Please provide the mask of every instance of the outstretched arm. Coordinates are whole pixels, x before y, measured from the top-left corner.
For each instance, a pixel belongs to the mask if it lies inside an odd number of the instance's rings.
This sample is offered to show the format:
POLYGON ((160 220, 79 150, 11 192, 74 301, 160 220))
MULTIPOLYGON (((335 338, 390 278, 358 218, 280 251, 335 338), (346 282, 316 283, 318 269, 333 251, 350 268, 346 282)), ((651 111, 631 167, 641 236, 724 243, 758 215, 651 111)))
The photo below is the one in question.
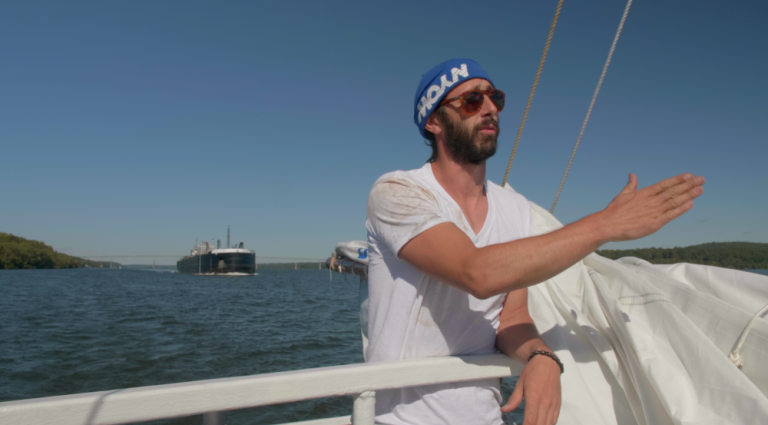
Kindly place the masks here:
POLYGON ((544 281, 558 274, 608 242, 638 239, 653 233, 692 208, 694 199, 703 193, 704 178, 685 173, 637 191, 637 177, 631 173, 629 183, 605 209, 555 231, 543 235, 477 248, 467 236, 452 223, 439 224, 417 235, 400 249, 398 256, 428 275, 455 286, 481 299, 518 290, 544 281))
POLYGON ((560 366, 552 359, 541 355, 535 356, 528 362, 529 357, 534 350, 542 350, 552 352, 541 338, 529 314, 527 303, 528 299, 528 289, 522 289, 517 291, 507 294, 501 314, 496 342, 497 348, 509 356, 526 365, 508 402, 501 410, 505 412, 510 412, 517 408, 524 396, 526 400, 525 423, 550 425, 556 423, 560 412, 561 400, 560 366))

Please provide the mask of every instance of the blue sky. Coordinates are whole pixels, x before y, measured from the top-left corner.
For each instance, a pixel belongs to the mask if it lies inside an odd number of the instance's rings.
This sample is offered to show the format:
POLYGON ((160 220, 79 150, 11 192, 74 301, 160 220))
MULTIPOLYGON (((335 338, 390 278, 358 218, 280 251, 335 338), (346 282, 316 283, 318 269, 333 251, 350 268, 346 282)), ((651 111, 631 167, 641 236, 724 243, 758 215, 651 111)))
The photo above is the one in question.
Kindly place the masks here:
MULTIPOLYGON (((470 57, 481 63, 507 96, 498 154, 488 162, 489 179, 501 182, 556 4, 550 0, 517 2, 295 2, 4 2, 0 7, 0 193, 0 231, 43 241, 72 255, 186 254, 198 239, 224 239, 229 224, 235 241, 243 241, 261 257, 327 258, 338 240, 364 239, 367 193, 376 178, 387 171, 420 167, 430 154, 412 122, 414 93, 421 75, 435 64, 451 57, 470 57)), ((753 1, 638 1, 634 3, 555 214, 566 224, 605 207, 626 183, 628 172, 637 173, 643 186, 686 170, 707 177, 706 191, 690 213, 648 238, 607 247, 683 246, 714 241, 768 242, 768 171, 768 47, 768 3, 753 1)), ((549 209, 571 152, 624 7, 623 1, 566 0, 510 177, 511 184, 530 199, 549 209)))

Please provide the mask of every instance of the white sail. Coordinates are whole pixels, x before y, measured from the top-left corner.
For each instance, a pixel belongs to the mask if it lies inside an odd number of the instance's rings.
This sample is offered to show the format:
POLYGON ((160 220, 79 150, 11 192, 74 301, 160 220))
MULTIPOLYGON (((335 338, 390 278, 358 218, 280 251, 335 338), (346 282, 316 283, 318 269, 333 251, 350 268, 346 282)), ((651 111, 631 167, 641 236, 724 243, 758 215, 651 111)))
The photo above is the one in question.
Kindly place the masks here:
MULTIPOLYGON (((538 329, 547 343, 565 363, 566 373, 562 375, 563 401, 559 424, 628 424, 649 425, 672 424, 768 424, 768 368, 763 367, 768 359, 768 320, 758 319, 747 339, 741 354, 746 361, 741 371, 727 357, 752 316, 768 301, 768 277, 745 272, 688 264, 654 266, 640 259, 628 258, 615 261, 593 254, 557 276, 529 289, 529 309, 538 329)), ((535 234, 546 233, 562 226, 549 212, 532 203, 535 234)))

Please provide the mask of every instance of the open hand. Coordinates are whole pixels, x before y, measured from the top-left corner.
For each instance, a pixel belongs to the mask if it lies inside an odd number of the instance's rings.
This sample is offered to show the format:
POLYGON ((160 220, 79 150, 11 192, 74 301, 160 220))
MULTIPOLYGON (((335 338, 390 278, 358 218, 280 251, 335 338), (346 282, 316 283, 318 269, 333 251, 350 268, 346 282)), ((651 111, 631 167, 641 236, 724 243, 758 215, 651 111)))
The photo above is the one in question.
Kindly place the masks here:
POLYGON ((545 356, 539 355, 532 357, 525 367, 507 404, 501 408, 502 412, 510 412, 517 408, 524 396, 526 401, 523 425, 555 425, 558 419, 561 405, 561 397, 560 368, 556 362, 545 356))
POLYGON ((621 241, 638 239, 651 234, 689 210, 693 207, 693 200, 703 193, 704 178, 700 176, 695 177, 689 173, 684 173, 639 190, 636 175, 630 174, 628 184, 612 202, 601 213, 602 222, 609 232, 609 241, 621 241))

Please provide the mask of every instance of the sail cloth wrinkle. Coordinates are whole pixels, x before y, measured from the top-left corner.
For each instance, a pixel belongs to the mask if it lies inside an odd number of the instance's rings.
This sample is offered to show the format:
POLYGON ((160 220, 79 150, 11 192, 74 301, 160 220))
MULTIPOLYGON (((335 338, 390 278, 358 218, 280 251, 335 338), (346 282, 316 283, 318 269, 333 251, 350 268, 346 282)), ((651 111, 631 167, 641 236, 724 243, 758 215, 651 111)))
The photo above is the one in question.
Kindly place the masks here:
POLYGON ((567 371, 561 377, 563 392, 561 412, 559 422, 563 424, 624 424, 635 425, 641 423, 635 420, 634 415, 623 388, 617 378, 620 369, 613 348, 607 340, 581 311, 580 307, 573 302, 558 285, 548 281, 541 285, 529 288, 529 305, 530 313, 537 327, 550 348, 555 351, 564 363, 567 371))
MULTIPOLYGON (((768 424, 768 368, 763 367, 768 361, 768 321, 761 319, 750 334, 744 349, 746 361, 743 373, 730 362, 726 355, 755 311, 752 304, 761 304, 760 296, 768 297, 768 278, 746 272, 726 271, 714 267, 686 265, 675 267, 655 266, 630 259, 615 261, 592 254, 559 275, 529 289, 529 310, 543 338, 565 363, 566 373, 562 375, 563 400, 559 424, 626 424, 649 425, 681 424, 768 424), (729 288, 743 288, 759 301, 747 303, 744 296, 718 297, 729 288)), ((563 227, 551 214, 539 206, 531 203, 535 234, 542 234, 563 227)))
POLYGON ((743 306, 747 313, 753 313, 757 311, 768 303, 768 292, 765 287, 767 279, 761 275, 730 269, 682 263, 674 264, 664 264, 654 265, 642 259, 631 257, 626 257, 618 260, 621 263, 647 270, 654 270, 701 293, 710 295, 728 304, 736 306, 743 306))
MULTIPOLYGON (((652 265, 639 259, 628 257, 619 261, 627 267, 634 269, 635 273, 652 276, 652 282, 660 292, 666 294, 674 305, 725 355, 730 353, 747 325, 756 312, 760 310, 768 291, 768 279, 760 275, 738 271, 692 264, 652 265), (674 280, 667 271, 675 271, 674 280), (726 295, 729 287, 731 294, 726 295), (746 291, 750 296, 743 296, 746 291)), ((768 395, 768 370, 765 366, 768 362, 768 320, 758 319, 749 333, 741 353, 745 365, 740 369, 764 394, 768 395)))

